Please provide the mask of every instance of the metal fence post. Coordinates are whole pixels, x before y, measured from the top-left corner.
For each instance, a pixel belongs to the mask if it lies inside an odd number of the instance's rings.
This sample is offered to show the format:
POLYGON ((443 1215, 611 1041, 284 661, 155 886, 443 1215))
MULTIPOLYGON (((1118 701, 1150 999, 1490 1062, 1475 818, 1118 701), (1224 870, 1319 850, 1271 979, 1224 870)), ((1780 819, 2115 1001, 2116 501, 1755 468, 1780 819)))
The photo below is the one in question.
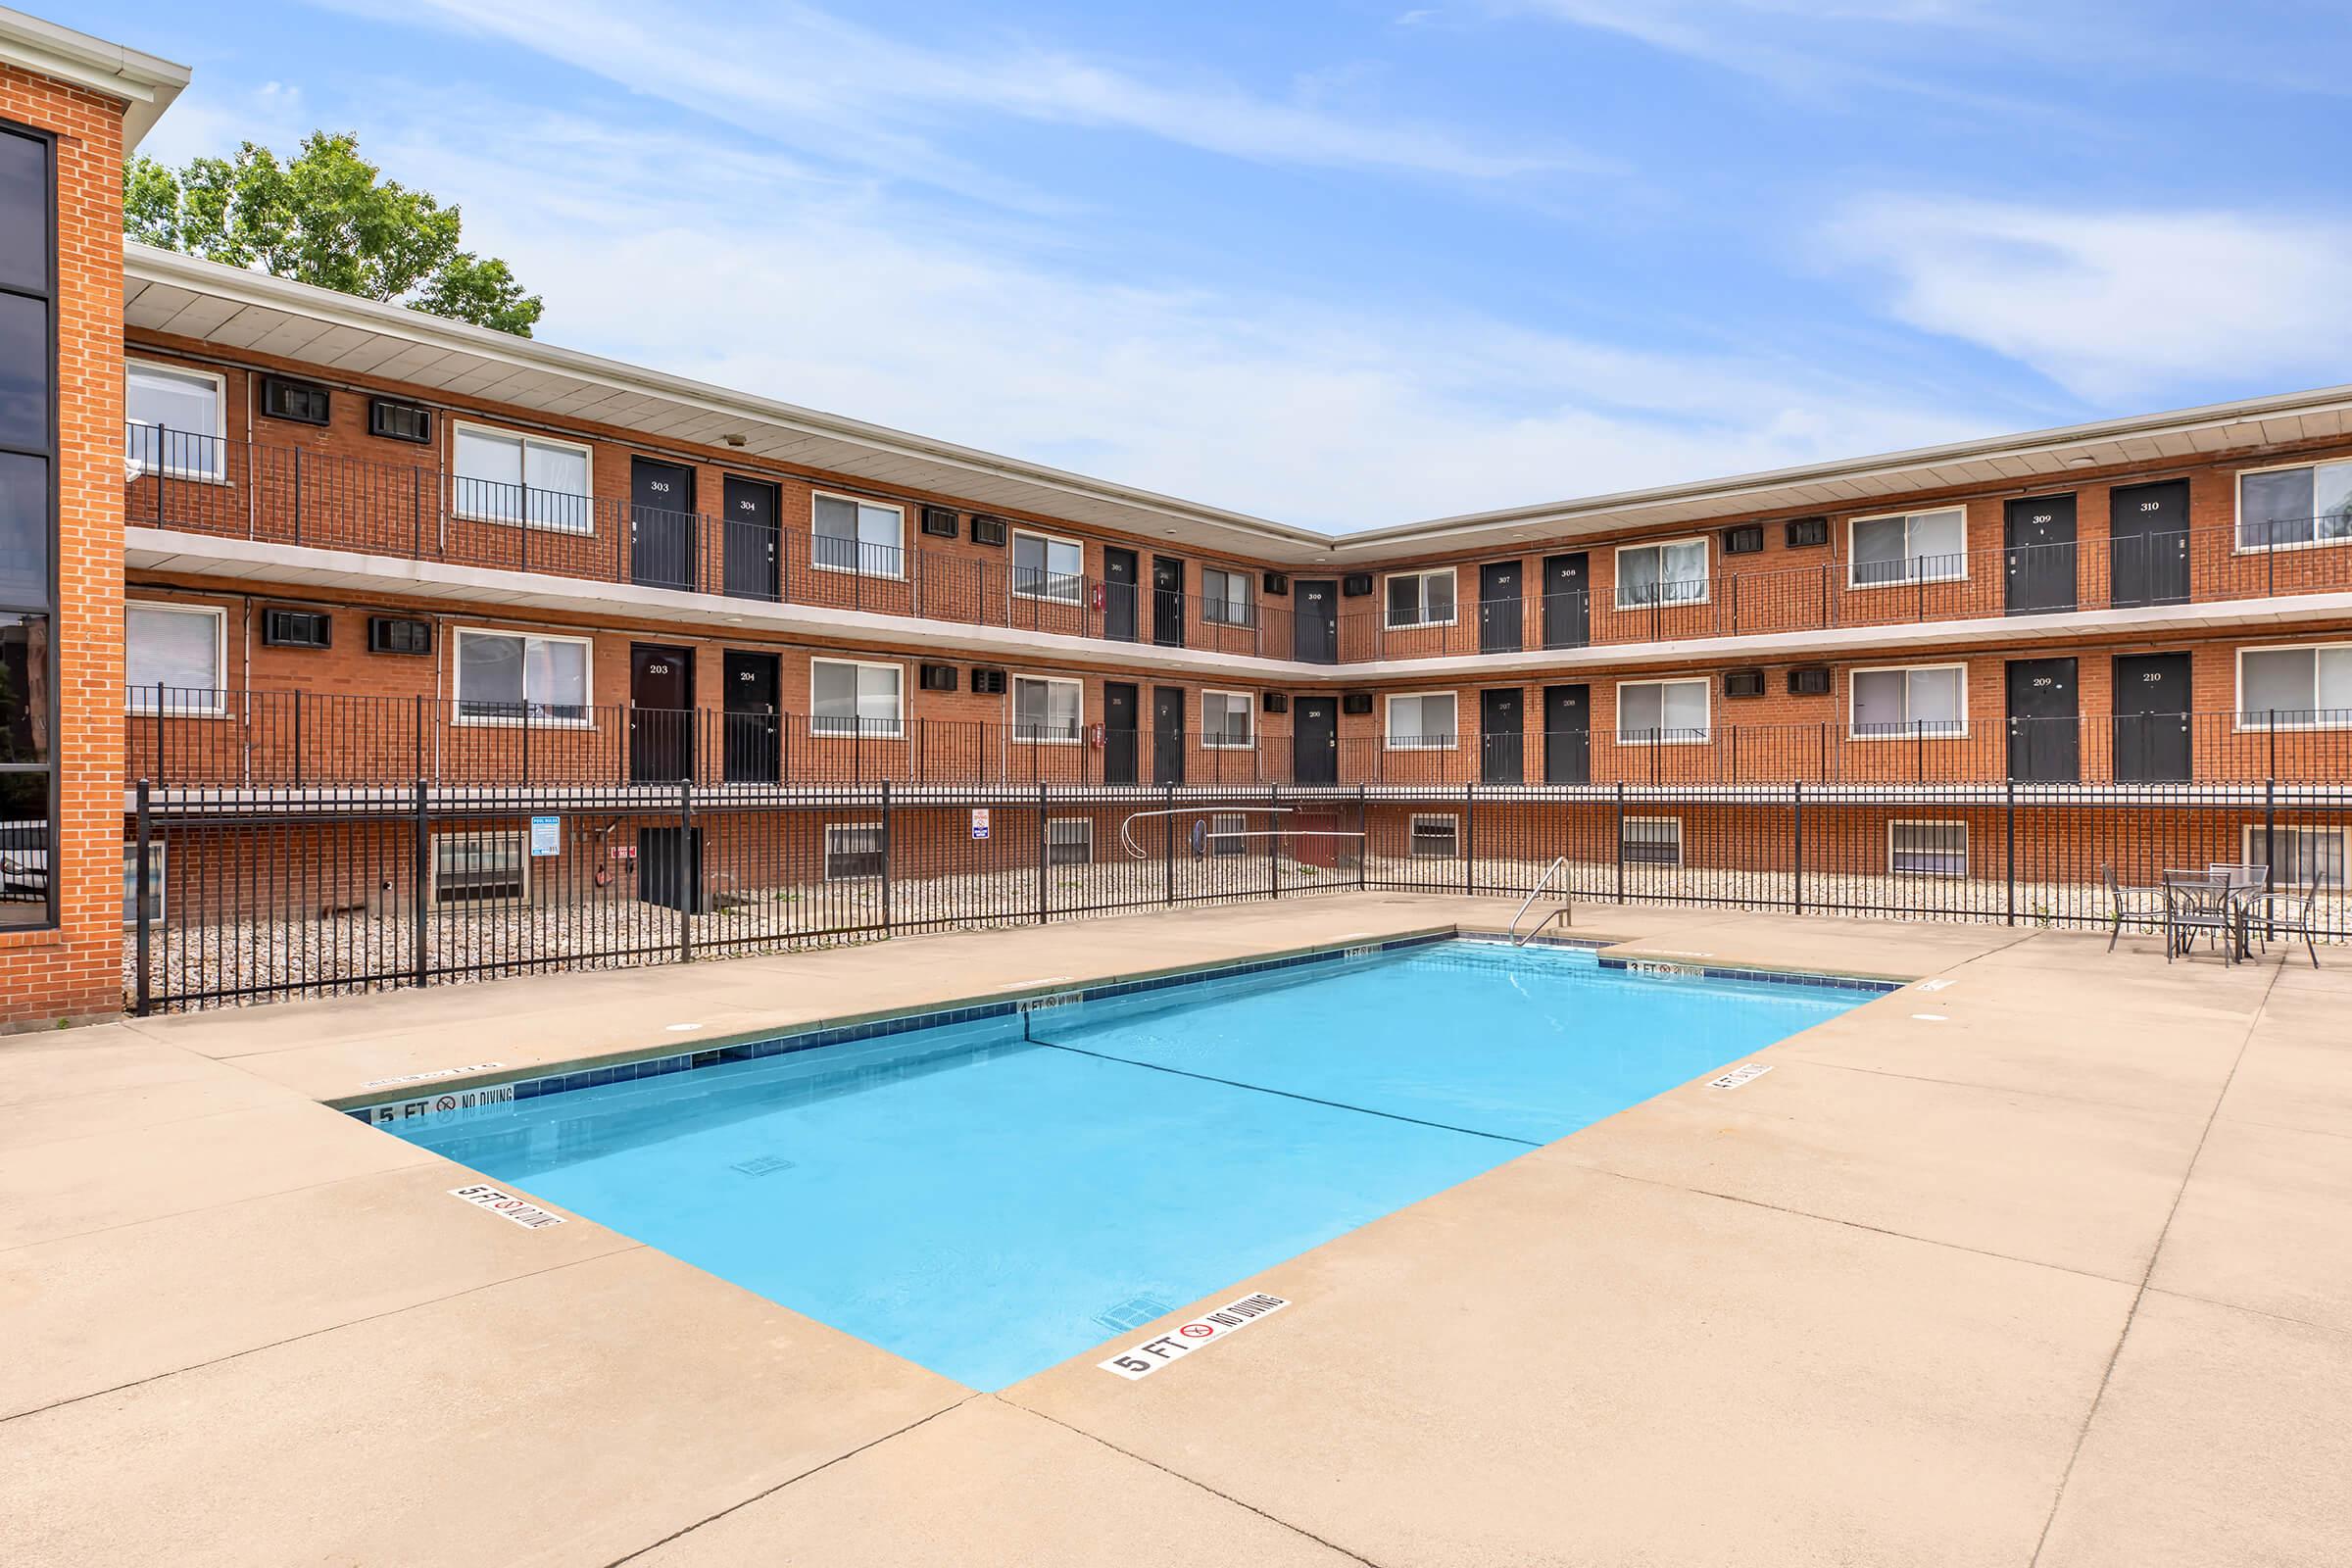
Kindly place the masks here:
POLYGON ((1358 791, 1357 830, 1359 835, 1357 855, 1358 868, 1358 891, 1364 891, 1367 886, 1369 837, 1368 814, 1365 786, 1359 782, 1358 791))
POLYGON ((1282 889, 1280 869, 1281 836, 1279 817, 1283 813, 1279 806, 1279 784, 1269 784, 1269 814, 1272 836, 1269 841, 1270 898, 1279 899, 1282 889))
POLYGON ((2016 923, 2017 906, 2016 815, 2016 784, 2014 778, 2005 782, 2005 869, 2006 908, 2005 923, 2013 927, 2016 923))
POLYGON ((1049 899, 1048 883, 1049 879, 1048 863, 1049 859, 1047 814, 1047 785, 1041 781, 1037 789, 1037 853, 1036 866, 1037 921, 1042 924, 1047 922, 1049 899))
POLYGON ((1792 823, 1794 887, 1792 901, 1792 912, 1801 916, 1804 908, 1804 824, 1802 783, 1800 779, 1792 783, 1792 823))
POLYGON ((1163 904, 1173 904, 1174 826, 1173 782, 1164 786, 1164 811, 1161 817, 1163 824, 1163 904))
POLYGON ((1475 823, 1475 786, 1466 784, 1464 788, 1464 806, 1462 822, 1463 877, 1463 894, 1468 895, 1475 891, 1475 861, 1476 846, 1475 823))
POLYGON ((691 962, 693 955, 692 932, 693 911, 701 897, 701 881, 694 806, 693 780, 690 773, 679 780, 681 836, 674 878, 678 908, 678 948, 680 962, 691 962))
POLYGON ((1619 779, 1614 786, 1615 811, 1615 844, 1614 848, 1615 869, 1615 902, 1622 905, 1625 901, 1625 867, 1624 849, 1625 803, 1623 779, 1619 779))
POLYGON ((150 909, 152 866, 151 788, 149 780, 142 776, 136 786, 135 910, 135 1015, 143 1017, 151 1013, 151 913, 150 909))
POLYGON ((430 869, 428 805, 424 778, 420 774, 413 780, 412 923, 412 978, 418 987, 425 986, 428 978, 428 938, 427 902, 430 869))
POLYGON ((892 869, 895 858, 893 836, 894 827, 891 783, 886 777, 881 783, 880 812, 883 843, 883 864, 881 892, 880 924, 885 939, 891 935, 894 916, 894 881, 892 869))

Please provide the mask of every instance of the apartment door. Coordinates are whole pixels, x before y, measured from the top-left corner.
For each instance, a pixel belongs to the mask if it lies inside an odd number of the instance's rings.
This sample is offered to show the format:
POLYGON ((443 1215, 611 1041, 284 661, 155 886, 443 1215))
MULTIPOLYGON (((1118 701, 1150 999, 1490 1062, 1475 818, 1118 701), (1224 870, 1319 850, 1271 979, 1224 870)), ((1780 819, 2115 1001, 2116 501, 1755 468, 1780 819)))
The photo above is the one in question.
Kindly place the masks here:
POLYGON ((2118 608, 2183 603, 2189 600, 2189 495, 2186 480, 2119 488, 2110 493, 2111 606, 2118 608))
POLYGON ((1294 779, 1298 785, 1334 785, 1338 782, 1337 738, 1338 699, 1326 696, 1294 699, 1294 779))
POLYGON ((2014 781, 2047 783, 2076 782, 2080 775, 2079 702, 2076 659, 2011 660, 2006 667, 2008 775, 2014 781))
POLYGON ((780 598, 778 491, 773 484, 728 475, 722 481, 723 537, 720 544, 723 558, 723 592, 728 596, 774 602, 780 598))
POLYGON ((2113 671, 2114 770, 2117 781, 2144 782, 2184 781, 2191 777, 2193 740, 2191 656, 2182 652, 2116 657, 2113 671))
POLYGON ((1339 661, 1339 583, 1333 579, 1302 579, 1294 581, 1294 659, 1299 662, 1332 664, 1339 661))
POLYGON ((1543 752, 1545 783, 1579 785, 1591 783, 1590 753, 1591 701, 1589 684, 1547 686, 1544 690, 1543 752))
POLYGON ((1152 783, 1156 785, 1181 785, 1185 782, 1187 695, 1181 687, 1154 687, 1152 742, 1152 783))
POLYGON ((639 783, 673 781, 689 777, 692 760, 693 650, 669 645, 632 644, 630 658, 629 756, 631 780, 639 783))
POLYGON ((775 654, 728 650, 723 655, 722 672, 724 677, 722 761, 724 779, 729 782, 778 782, 780 758, 778 707, 780 662, 775 654))
POLYGON ((1159 646, 1182 647, 1185 641, 1186 598, 1186 564, 1181 559, 1154 556, 1152 564, 1152 641, 1159 646))
POLYGON ((2077 500, 2073 495, 2029 498, 2008 502, 2004 517, 2005 613, 2017 614, 2071 611, 2077 608, 2077 500))
POLYGON ((1136 551, 1106 547, 1103 552, 1103 634, 1106 639, 1132 642, 1138 640, 1138 581, 1139 560, 1136 551))
POLYGON ((637 584, 682 589, 695 588, 695 526, 692 470, 681 466, 639 457, 631 460, 631 580, 637 584))
MULTIPOLYGON (((1105 683, 1103 690, 1104 738, 1102 781, 1107 785, 1135 785, 1139 780, 1139 689, 1134 683, 1105 683)), ((1133 567, 1132 554, 1128 564, 1133 567)))
POLYGON ((1523 565, 1519 561, 1484 564, 1480 569, 1480 597, 1479 608, 1480 651, 1485 654, 1516 652, 1523 648, 1524 632, 1523 610, 1523 565))
POLYGON ((1481 693, 1481 783, 1493 785, 1519 785, 1524 783, 1524 734, 1523 692, 1517 688, 1487 689, 1481 693))
POLYGON ((1543 566, 1543 616, 1544 640, 1545 649, 1582 648, 1590 643, 1590 585, 1588 553, 1579 552, 1545 558, 1543 566))

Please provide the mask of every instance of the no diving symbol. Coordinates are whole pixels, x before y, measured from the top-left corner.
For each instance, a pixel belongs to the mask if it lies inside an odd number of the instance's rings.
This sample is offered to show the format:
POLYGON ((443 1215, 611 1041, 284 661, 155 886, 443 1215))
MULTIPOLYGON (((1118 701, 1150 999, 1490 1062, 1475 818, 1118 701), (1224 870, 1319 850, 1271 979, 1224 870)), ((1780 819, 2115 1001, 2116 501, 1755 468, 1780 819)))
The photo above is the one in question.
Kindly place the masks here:
POLYGON ((1185 1324, 1177 1333, 1190 1338, 1204 1338, 1212 1336, 1216 1331, 1212 1325, 1199 1322, 1185 1324))

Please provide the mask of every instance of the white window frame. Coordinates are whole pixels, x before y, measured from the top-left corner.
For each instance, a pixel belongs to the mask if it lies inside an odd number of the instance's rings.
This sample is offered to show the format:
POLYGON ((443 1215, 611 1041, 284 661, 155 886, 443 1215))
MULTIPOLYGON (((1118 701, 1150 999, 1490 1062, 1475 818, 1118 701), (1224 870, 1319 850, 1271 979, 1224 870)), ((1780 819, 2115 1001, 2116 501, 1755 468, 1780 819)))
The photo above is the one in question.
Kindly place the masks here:
POLYGON ((1462 819, 1459 813, 1446 812, 1443 813, 1413 813, 1408 821, 1407 858, 1457 859, 1462 858, 1462 819), (1443 855, 1419 849, 1419 830, 1424 823, 1445 825, 1449 835, 1451 848, 1443 855))
POLYGON ((427 857, 427 906, 436 907, 443 906, 440 846, 446 841, 457 839, 504 839, 514 844, 516 859, 516 892, 511 896, 458 900, 466 906, 486 905, 513 906, 528 905, 532 870, 525 828, 445 828, 430 834, 431 851, 427 857))
MULTIPOLYGON (((2347 829, 2341 825, 2282 822, 2270 827, 2269 836, 2274 840, 2287 836, 2320 838, 2334 837, 2343 848, 2337 858, 2346 863, 2346 882, 2333 886, 2352 887, 2352 843, 2347 843, 2347 829)), ((2265 827, 2261 822, 2246 822, 2241 827, 2242 863, 2265 863, 2263 858, 2271 853, 2264 846, 2265 827)), ((2325 889, 2332 884, 2288 881, 2281 873, 2283 868, 2274 859, 2269 860, 2271 887, 2278 888, 2317 886, 2325 889)))
POLYGON ((1082 540, 1048 533, 1037 529, 1016 527, 1010 530, 1007 559, 1010 564, 1011 592, 1015 598, 1071 607, 1083 607, 1087 598, 1085 544, 1082 540), (1067 546, 1078 551, 1079 568, 1075 573, 1057 574, 1047 568, 1042 589, 1020 587, 1022 572, 1017 564, 1019 539, 1036 539, 1050 547, 1054 545, 1067 546))
POLYGON ((2314 470, 2315 497, 2317 486, 2317 468, 2324 466, 2352 466, 2352 456, 2332 459, 2315 459, 2294 463, 2260 466, 2238 469, 2233 475, 2233 518, 2232 533, 2233 555, 2263 555, 2283 552, 2352 546, 2352 530, 2333 538, 2251 546, 2245 542, 2244 529, 2247 520, 2243 501, 2244 480, 2251 475, 2306 468, 2314 470))
MULTIPOLYGON (((1714 680, 1707 676, 1621 680, 1615 684, 1615 745, 1622 747, 1707 745, 1712 744, 1712 708, 1714 680), (1653 738, 1628 738, 1624 723, 1625 705, 1624 694, 1630 687, 1694 685, 1700 688, 1705 707, 1705 720, 1697 737, 1669 738, 1663 735, 1653 738)), ((1665 707, 1661 699, 1661 718, 1665 707)))
POLYGON ((1258 742, 1255 699, 1250 693, 1205 688, 1200 693, 1201 745, 1203 750, 1255 751, 1258 742), (1240 743, 1210 739, 1213 731, 1209 722, 1208 702, 1213 697, 1234 699, 1241 703, 1248 738, 1240 743))
MULTIPOLYGON (((596 534, 593 446, 584 441, 456 418, 447 419, 448 447, 451 515, 466 521, 585 537, 596 534), (578 524, 553 519, 531 518, 526 498, 518 515, 508 517, 466 508, 461 499, 467 485, 489 482, 465 479, 455 469, 459 434, 467 430, 504 440, 517 440, 522 443, 523 472, 527 473, 528 448, 532 443, 575 452, 583 458, 585 490, 578 498, 583 518, 578 524)), ((517 483, 518 496, 530 487, 517 483)), ((546 491, 552 495, 566 495, 560 491, 546 491)))
POLYGON ((451 628, 449 678, 451 687, 451 712, 454 725, 469 727, 524 727, 564 729, 587 729, 595 727, 594 697, 595 644, 591 637, 532 630, 465 626, 451 628), (526 712, 516 717, 464 714, 461 675, 464 665, 461 643, 467 636, 493 637, 528 641, 572 643, 585 649, 581 707, 584 714, 577 719, 531 715, 528 710, 530 701, 526 690, 523 697, 526 712))
POLYGON ((1890 819, 1887 824, 1886 851, 1886 875, 1891 876, 1932 877, 1965 881, 1968 877, 1972 847, 1969 823, 1961 819, 1890 819), (1958 854, 1960 864, 1957 870, 1932 870, 1897 866, 1895 837, 1897 828, 1922 827, 1943 829, 1958 828, 1960 835, 1958 854))
POLYGON ((1403 630, 1453 626, 1458 623, 1460 603, 1458 575, 1454 566, 1388 572, 1383 575, 1380 587, 1382 622, 1383 629, 1403 630), (1399 578, 1411 578, 1425 584, 1428 580, 1443 576, 1453 586, 1452 613, 1443 620, 1427 618, 1428 597, 1425 587, 1417 591, 1416 607, 1420 617, 1409 621, 1397 621, 1391 618, 1388 584, 1399 578))
POLYGON ((2315 685, 2311 711, 2327 711, 2317 704, 2318 690, 2317 655, 2334 650, 2352 658, 2352 642, 2301 642, 2290 644, 2239 646, 2234 653, 2233 665, 2235 705, 2233 723, 2238 732, 2268 733, 2275 729, 2283 732, 2334 730, 2352 728, 2352 718, 2334 721, 2319 720, 2289 720, 2274 725, 2266 720, 2256 722, 2245 702, 2244 661, 2249 654, 2287 653, 2309 651, 2315 653, 2315 685))
POLYGON ((1708 604, 1711 600, 1713 556, 1711 540, 1705 534, 1640 541, 1616 546, 1612 558, 1612 602, 1615 609, 1624 612, 1638 612, 1654 608, 1665 610, 1708 604), (1662 551, 1671 546, 1694 543, 1701 548, 1702 571, 1698 579, 1699 591, 1695 597, 1648 602, 1628 602, 1625 597, 1626 577, 1619 564, 1627 553, 1648 550, 1662 551))
POLYGON ((890 852, 889 834, 885 823, 878 821, 828 822, 821 825, 820 850, 822 864, 822 880, 827 883, 876 880, 887 875, 890 852), (833 866, 836 854, 864 856, 875 851, 835 851, 834 834, 845 831, 869 832, 881 835, 879 852, 884 865, 879 871, 835 874, 833 866))
POLYGON ((811 738, 835 740, 894 741, 904 739, 906 734, 907 696, 906 665, 902 662, 854 659, 840 656, 820 655, 809 659, 808 732, 811 738), (897 674, 897 699, 894 722, 888 731, 864 730, 862 721, 854 712, 852 720, 857 727, 847 731, 821 728, 814 692, 816 667, 824 664, 860 668, 889 669, 897 674))
POLYGON ((1912 664, 1861 666, 1848 670, 1846 681, 1847 699, 1848 740, 1859 742, 1910 742, 1922 740, 1965 740, 1970 732, 1970 703, 1969 672, 1965 662, 1948 661, 1912 664), (1864 674, 1923 671, 1953 668, 1959 672, 1958 709, 1958 729, 1926 731, 1909 729, 1888 733, 1867 733, 1860 731, 1855 717, 1856 702, 1856 678, 1864 674))
MULTIPOLYGON (((218 680, 210 703, 203 707, 172 707, 163 716, 174 718, 225 718, 227 677, 225 632, 226 612, 223 608, 132 599, 124 600, 126 645, 128 612, 135 610, 176 614, 211 616, 214 621, 215 663, 218 680)), ((153 715, 157 711, 155 704, 142 699, 153 694, 153 688, 125 683, 125 712, 153 715)))
POLYGON ((1004 697, 1006 727, 1016 744, 1048 746, 1077 746, 1085 743, 1087 735, 1085 681, 1078 677, 1014 671, 1008 673, 1004 697), (1051 685, 1065 685, 1078 688, 1078 701, 1073 736, 1024 735, 1018 713, 1018 687, 1023 681, 1051 685))
POLYGON ((1686 862, 1683 819, 1678 815, 1629 815, 1623 818, 1619 831, 1618 858, 1625 864, 1680 869, 1686 862), (1646 859, 1628 859, 1625 855, 1625 829, 1637 825, 1666 825, 1673 827, 1672 843, 1674 855, 1672 860, 1646 859))
POLYGON ((1919 585, 1969 581, 1971 565, 1967 506, 1955 505, 1917 510, 1856 515, 1847 518, 1846 586, 1849 591, 1915 588, 1919 585), (1854 533, 1859 524, 1899 519, 1905 522, 1905 574, 1886 581, 1866 582, 1857 578, 1854 533), (1931 573, 1908 569, 1920 562, 1946 558, 1914 556, 1910 549, 1911 520, 1955 514, 1959 517, 1961 548, 1958 553, 1958 570, 1931 573))
MULTIPOLYGON (((214 370, 139 359, 124 359, 124 423, 152 429, 154 425, 128 418, 128 377, 134 369, 152 370, 160 374, 193 380, 209 380, 215 391, 215 428, 209 433, 210 449, 222 460, 219 471, 174 466, 168 462, 153 469, 140 463, 129 451, 129 440, 126 429, 125 462, 127 474, 133 478, 152 473, 174 479, 224 485, 230 484, 225 471, 227 403, 225 374, 214 370)), ((204 436, 203 432, 190 431, 185 434, 204 436)))
POLYGON ((1459 693, 1455 690, 1393 693, 1387 695, 1383 711, 1383 737, 1384 751, 1454 751, 1459 747, 1462 715, 1459 693), (1401 700, 1419 701, 1441 697, 1450 699, 1454 706, 1454 724, 1448 739, 1442 743, 1419 741, 1399 743, 1395 739, 1394 712, 1396 704, 1401 700))
POLYGON ((1047 865, 1092 864, 1094 859, 1093 818, 1084 816, 1048 817, 1045 850, 1047 865), (1085 854, 1076 859, 1055 859, 1054 829, 1075 826, 1084 829, 1085 854))
POLYGON ((1259 620, 1257 603, 1258 584, 1255 573, 1227 565, 1203 564, 1201 567, 1200 617, 1203 625, 1254 627, 1259 620), (1207 580, 1211 573, 1240 581, 1245 588, 1240 618, 1235 618, 1227 612, 1232 601, 1227 597, 1209 595, 1207 580))
POLYGON ((906 509, 904 505, 841 492, 812 489, 809 503, 810 567, 816 571, 896 581, 906 581, 908 556, 906 509), (814 531, 816 502, 823 499, 841 501, 857 507, 870 507, 895 513, 899 518, 897 543, 894 547, 898 569, 888 571, 867 569, 862 561, 863 542, 858 539, 859 554, 858 562, 850 565, 832 564, 816 561, 815 541, 822 536, 814 531))

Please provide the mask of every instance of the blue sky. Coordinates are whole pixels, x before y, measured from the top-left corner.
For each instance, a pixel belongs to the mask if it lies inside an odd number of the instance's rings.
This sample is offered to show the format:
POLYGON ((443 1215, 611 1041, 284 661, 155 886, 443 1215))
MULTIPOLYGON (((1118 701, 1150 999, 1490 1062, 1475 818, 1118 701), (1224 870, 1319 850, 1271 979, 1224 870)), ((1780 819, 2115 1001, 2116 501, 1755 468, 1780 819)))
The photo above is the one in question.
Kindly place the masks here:
POLYGON ((1485 4, 1320 4, 708 6, 665 0, 340 0, 323 6, 97 3, 62 20, 193 66, 196 80, 148 144, 170 162, 254 138, 284 148, 314 125, 355 130, 388 173, 464 205, 470 244, 508 258, 548 303, 543 339, 1302 524, 1353 528, 2352 379, 2352 14, 2339 5, 2169 0, 1533 0, 1485 4))

